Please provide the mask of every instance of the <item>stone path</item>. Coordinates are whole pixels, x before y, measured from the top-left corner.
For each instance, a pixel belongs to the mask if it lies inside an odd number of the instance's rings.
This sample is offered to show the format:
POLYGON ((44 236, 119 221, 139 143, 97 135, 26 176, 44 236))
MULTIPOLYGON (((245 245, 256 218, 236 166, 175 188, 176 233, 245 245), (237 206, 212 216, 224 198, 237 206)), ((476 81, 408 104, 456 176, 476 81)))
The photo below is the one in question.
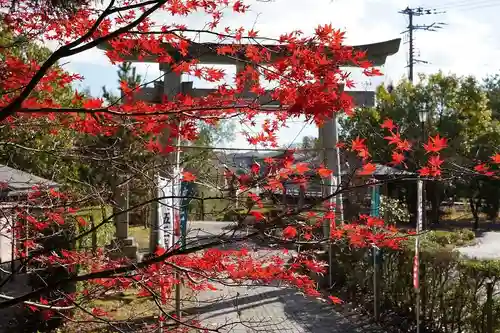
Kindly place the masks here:
POLYGON ((377 332, 373 327, 367 330, 356 325, 339 313, 335 311, 332 305, 318 300, 305 297, 292 290, 278 287, 231 287, 219 286, 220 290, 212 292, 204 292, 198 298, 199 306, 186 310, 191 313, 197 313, 204 327, 212 329, 217 329, 221 332, 247 333, 254 332, 279 333, 334 333, 377 332))
MULTIPOLYGON (((383 332, 378 328, 367 324, 368 318, 361 319, 359 313, 354 314, 357 318, 347 318, 335 310, 331 303, 304 296, 295 290, 273 286, 244 286, 230 287, 218 284, 216 291, 209 291, 203 292, 198 296, 196 304, 192 304, 192 308, 184 307, 185 311, 198 317, 206 328, 217 329, 221 332, 242 333, 258 332, 275 333, 330 333, 383 332)), ((191 228, 202 229, 207 233, 216 234, 223 225, 218 222, 196 222, 191 224, 191 228)), ((282 255, 282 251, 277 251, 261 248, 256 248, 256 255, 282 255)), ((232 244, 233 249, 242 245, 232 244)), ((197 237, 202 237, 200 233, 197 237)))

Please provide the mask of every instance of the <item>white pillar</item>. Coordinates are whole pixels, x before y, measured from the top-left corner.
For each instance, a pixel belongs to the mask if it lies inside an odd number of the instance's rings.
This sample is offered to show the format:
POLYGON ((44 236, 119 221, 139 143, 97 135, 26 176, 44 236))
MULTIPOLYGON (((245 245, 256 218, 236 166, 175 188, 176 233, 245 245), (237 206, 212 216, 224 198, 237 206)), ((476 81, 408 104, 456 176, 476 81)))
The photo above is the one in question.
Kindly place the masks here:
MULTIPOLYGON (((323 148, 321 157, 327 168, 333 171, 332 176, 325 181, 326 185, 323 192, 323 196, 330 196, 338 190, 341 184, 341 174, 339 150, 337 147, 338 139, 337 122, 336 115, 332 114, 332 119, 327 120, 322 127, 319 128, 319 134, 320 146, 323 148)), ((328 200, 330 204, 336 203, 336 220, 341 223, 343 222, 343 212, 342 195, 340 194, 328 200)), ((332 249, 331 245, 327 245, 324 250, 328 251, 329 278, 328 280, 330 288, 333 283, 332 266, 333 262, 332 249)), ((327 219, 323 226, 324 238, 330 238, 330 223, 327 219)))
MULTIPOLYGON (((150 205, 150 240, 149 245, 151 253, 154 253, 158 245, 162 244, 161 238, 163 233, 161 231, 163 221, 163 217, 159 215, 159 211, 160 205, 158 201, 153 201, 150 205)), ((163 94, 168 100, 172 100, 176 95, 182 92, 181 81, 181 76, 172 71, 170 67, 164 64, 159 64, 160 70, 164 72, 163 81, 163 94)), ((158 175, 166 176, 164 175, 173 170, 154 170, 151 174, 151 190, 152 200, 158 197, 159 192, 158 175)), ((170 134, 167 128, 159 140, 161 144, 166 144, 170 135, 170 134)), ((171 153, 166 158, 171 166, 175 162, 175 154, 171 153)), ((167 144, 176 144, 173 141, 167 144)))
MULTIPOLYGON (((341 174, 340 153, 337 147, 338 139, 338 125, 335 113, 330 119, 324 123, 323 127, 319 128, 319 135, 321 146, 324 149, 322 153, 323 154, 322 158, 327 168, 333 171, 332 177, 329 180, 329 188, 326 195, 331 195, 336 191, 340 189, 342 179, 341 178, 341 174)), ((336 204, 336 215, 339 222, 343 223, 343 206, 342 193, 334 197, 331 202, 336 204)))

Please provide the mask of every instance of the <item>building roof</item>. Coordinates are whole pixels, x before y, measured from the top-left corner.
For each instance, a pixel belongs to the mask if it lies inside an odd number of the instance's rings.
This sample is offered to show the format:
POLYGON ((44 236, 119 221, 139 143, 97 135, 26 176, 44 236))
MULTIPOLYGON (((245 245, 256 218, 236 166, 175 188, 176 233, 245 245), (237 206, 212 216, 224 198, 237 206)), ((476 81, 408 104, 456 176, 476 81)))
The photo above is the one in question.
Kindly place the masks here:
MULTIPOLYGON (((375 43, 352 46, 355 51, 366 51, 367 60, 372 62, 374 66, 379 66, 384 65, 388 56, 396 54, 399 50, 401 38, 375 43)), ((203 63, 222 64, 235 64, 238 60, 233 58, 222 56, 217 54, 217 48, 227 44, 207 43, 191 43, 188 52, 190 56, 194 56, 203 63)), ((157 62, 155 57, 145 57, 141 56, 140 59, 138 54, 126 54, 124 60, 134 62, 157 62)), ((256 47, 271 50, 277 50, 277 52, 272 54, 285 55, 282 50, 286 49, 280 45, 274 44, 250 44, 256 47)), ((164 43, 163 46, 171 55, 179 55, 177 49, 169 43, 164 43)), ((104 43, 97 46, 102 50, 107 50, 111 48, 110 43, 104 43)), ((243 54, 237 58, 244 58, 243 54)), ((237 44, 243 46, 245 44, 237 44)))
POLYGON ((374 177, 389 176, 406 176, 415 175, 415 173, 399 169, 384 165, 380 164, 375 164, 376 168, 375 171, 372 176, 374 177))
POLYGON ((49 188, 54 188, 59 187, 58 183, 37 176, 30 173, 26 172, 3 165, 0 165, 0 183, 7 184, 9 189, 7 190, 8 196, 17 196, 29 193, 34 186, 39 186, 49 188))

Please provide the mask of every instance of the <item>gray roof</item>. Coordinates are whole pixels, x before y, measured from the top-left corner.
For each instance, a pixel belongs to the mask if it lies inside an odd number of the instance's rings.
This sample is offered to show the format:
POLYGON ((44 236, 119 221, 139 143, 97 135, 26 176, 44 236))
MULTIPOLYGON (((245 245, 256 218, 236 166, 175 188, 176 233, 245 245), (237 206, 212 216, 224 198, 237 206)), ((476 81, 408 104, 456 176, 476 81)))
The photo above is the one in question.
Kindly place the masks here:
POLYGON ((43 187, 54 188, 59 186, 59 184, 50 180, 45 179, 29 173, 16 169, 4 165, 0 165, 0 183, 4 183, 8 184, 9 191, 8 194, 10 196, 24 194, 31 191, 34 186, 39 186, 43 187))
POLYGON ((415 175, 415 173, 403 170, 402 170, 388 166, 379 164, 375 164, 376 166, 375 173, 374 171, 373 176, 404 176, 415 175))

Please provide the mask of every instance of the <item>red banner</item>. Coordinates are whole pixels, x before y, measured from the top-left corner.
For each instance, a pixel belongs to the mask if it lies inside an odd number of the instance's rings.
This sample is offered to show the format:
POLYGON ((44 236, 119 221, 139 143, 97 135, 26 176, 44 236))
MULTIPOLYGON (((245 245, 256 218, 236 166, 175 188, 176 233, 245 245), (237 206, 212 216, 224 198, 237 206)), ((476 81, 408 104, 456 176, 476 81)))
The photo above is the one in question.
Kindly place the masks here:
POLYGON ((418 289, 419 287, 419 260, 418 255, 415 255, 414 257, 413 270, 413 284, 415 289, 418 289))

